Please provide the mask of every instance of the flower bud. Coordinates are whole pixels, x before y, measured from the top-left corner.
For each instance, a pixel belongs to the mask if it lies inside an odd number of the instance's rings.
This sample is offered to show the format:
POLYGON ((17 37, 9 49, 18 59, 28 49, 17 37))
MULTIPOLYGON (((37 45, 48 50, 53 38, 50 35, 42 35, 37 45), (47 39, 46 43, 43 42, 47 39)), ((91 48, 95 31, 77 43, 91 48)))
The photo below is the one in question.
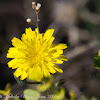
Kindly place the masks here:
POLYGON ((41 8, 39 7, 41 7, 41 4, 39 3, 37 3, 37 7, 41 8))
POLYGON ((39 11, 40 7, 36 6, 36 10, 39 11))
POLYGON ((32 5, 35 5, 36 3, 37 2, 32 2, 32 5))
POLYGON ((29 18, 26 20, 29 24, 31 21, 31 19, 29 18))
POLYGON ((37 2, 32 2, 32 8, 35 9, 36 3, 37 2))

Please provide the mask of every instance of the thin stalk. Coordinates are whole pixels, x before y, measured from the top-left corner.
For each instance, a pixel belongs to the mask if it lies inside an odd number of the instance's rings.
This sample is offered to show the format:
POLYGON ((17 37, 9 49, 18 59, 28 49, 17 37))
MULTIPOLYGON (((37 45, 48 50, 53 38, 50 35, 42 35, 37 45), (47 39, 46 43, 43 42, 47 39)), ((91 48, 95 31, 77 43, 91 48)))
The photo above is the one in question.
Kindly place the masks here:
POLYGON ((37 26, 38 32, 39 34, 39 30, 38 21, 39 21, 38 16, 38 11, 36 11, 37 19, 37 26))

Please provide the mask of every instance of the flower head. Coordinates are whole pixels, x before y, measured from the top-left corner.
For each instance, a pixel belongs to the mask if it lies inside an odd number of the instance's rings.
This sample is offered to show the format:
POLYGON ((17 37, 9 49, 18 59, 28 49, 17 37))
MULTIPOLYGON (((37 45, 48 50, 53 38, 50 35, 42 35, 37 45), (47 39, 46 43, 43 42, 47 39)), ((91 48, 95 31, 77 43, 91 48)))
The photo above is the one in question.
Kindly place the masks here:
POLYGON ((26 28, 25 32, 26 33, 22 34, 21 40, 15 37, 12 40, 12 44, 14 47, 9 48, 7 55, 7 58, 13 58, 12 60, 8 62, 8 64, 9 68, 16 69, 15 73, 13 74, 17 77, 21 76, 20 79, 23 80, 26 78, 31 79, 29 80, 42 81, 40 80, 44 77, 49 77, 51 72, 53 74, 57 72, 62 73, 63 71, 55 64, 62 64, 64 59, 64 61, 67 61, 67 59, 63 54, 63 49, 67 48, 66 44, 61 44, 63 43, 57 44, 52 44, 55 38, 52 36, 54 31, 54 29, 48 29, 45 33, 45 34, 42 33, 40 34, 37 27, 33 32, 31 28, 26 28))

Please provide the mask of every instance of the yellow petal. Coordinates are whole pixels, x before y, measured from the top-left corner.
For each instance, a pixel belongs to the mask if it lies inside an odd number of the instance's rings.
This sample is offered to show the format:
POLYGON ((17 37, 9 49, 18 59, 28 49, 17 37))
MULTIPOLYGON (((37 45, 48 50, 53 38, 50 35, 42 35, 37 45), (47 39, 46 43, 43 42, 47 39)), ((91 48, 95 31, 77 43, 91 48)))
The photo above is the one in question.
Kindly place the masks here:
POLYGON ((59 57, 60 54, 63 54, 63 50, 53 50, 49 52, 49 56, 53 58, 55 58, 59 57))
POLYGON ((30 45, 29 44, 32 40, 33 42, 36 37, 35 32, 34 30, 33 32, 31 28, 26 28, 24 35, 23 33, 21 39, 26 45, 30 45), (25 35, 25 33, 26 33, 26 34, 25 35))
POLYGON ((57 72, 56 71, 52 66, 54 66, 54 64, 50 62, 49 61, 46 65, 49 70, 49 72, 53 74, 57 72))
POLYGON ((35 34, 34 30, 33 32, 31 28, 26 28, 25 32, 26 34, 27 40, 30 41, 34 39, 35 34))
POLYGON ((39 34, 40 43, 41 41, 42 43, 43 34, 39 34))
POLYGON ((26 33, 22 34, 21 40, 27 45, 28 42, 26 34, 24 34, 26 33))
POLYGON ((12 66, 12 69, 14 69, 18 68, 20 64, 24 63, 24 60, 22 59, 14 59, 12 60, 7 63, 10 69, 12 66))
POLYGON ((67 45, 62 43, 58 43, 60 44, 57 44, 53 45, 55 44, 51 45, 54 47, 51 49, 66 49, 67 47, 67 45))
POLYGON ((59 55, 58 59, 60 59, 65 61, 69 60, 63 55, 59 55))
POLYGON ((50 77, 50 75, 49 71, 45 65, 43 63, 42 65, 44 77, 50 77))
POLYGON ((17 48, 26 48, 27 46, 23 43, 25 42, 23 42, 19 39, 15 37, 12 39, 12 45, 16 47, 17 48))
POLYGON ((41 69, 39 66, 34 66, 33 68, 29 68, 29 72, 28 75, 29 73, 28 78, 31 80, 41 81, 42 75, 43 77, 41 69))
POLYGON ((48 41, 52 36, 54 32, 54 29, 48 29, 45 33, 43 39, 48 41))
POLYGON ((44 51, 46 52, 49 51, 53 41, 54 41, 55 38, 53 37, 52 36, 48 42, 47 41, 46 47, 44 51))
POLYGON ((37 37, 39 34, 39 29, 37 28, 35 28, 35 33, 37 37))
POLYGON ((55 37, 52 36, 48 42, 48 44, 52 44, 53 40, 54 42, 55 37))
POLYGON ((63 73, 63 70, 61 69, 56 65, 54 65, 53 68, 59 73, 63 73))
POLYGON ((28 63, 27 62, 23 64, 20 66, 20 67, 22 71, 27 71, 29 67, 30 67, 28 63))
POLYGON ((15 71, 14 75, 17 77, 19 77, 22 73, 21 69, 19 68, 15 71))
POLYGON ((20 80, 23 80, 29 75, 25 72, 26 71, 22 72, 20 80))
POLYGON ((62 64, 64 62, 62 60, 56 59, 51 59, 52 62, 58 64, 62 64))
POLYGON ((11 47, 11 49, 10 47, 7 54, 7 58, 21 58, 25 57, 25 54, 21 52, 16 48, 15 47, 11 47))

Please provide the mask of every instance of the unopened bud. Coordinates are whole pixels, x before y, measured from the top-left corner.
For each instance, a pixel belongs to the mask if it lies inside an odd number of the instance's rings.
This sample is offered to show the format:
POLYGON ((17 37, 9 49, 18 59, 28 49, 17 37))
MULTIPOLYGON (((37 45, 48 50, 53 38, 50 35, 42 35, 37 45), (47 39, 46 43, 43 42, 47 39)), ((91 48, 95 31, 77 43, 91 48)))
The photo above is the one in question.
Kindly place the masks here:
POLYGON ((32 8, 35 9, 36 3, 37 2, 32 2, 32 8))
POLYGON ((31 21, 31 19, 29 18, 26 20, 29 24, 31 21))
POLYGON ((36 10, 39 11, 40 7, 36 6, 36 10))
POLYGON ((39 3, 37 3, 37 7, 41 8, 39 7, 41 7, 41 4, 39 3))
POLYGON ((36 3, 37 2, 32 2, 32 5, 35 5, 36 3))

